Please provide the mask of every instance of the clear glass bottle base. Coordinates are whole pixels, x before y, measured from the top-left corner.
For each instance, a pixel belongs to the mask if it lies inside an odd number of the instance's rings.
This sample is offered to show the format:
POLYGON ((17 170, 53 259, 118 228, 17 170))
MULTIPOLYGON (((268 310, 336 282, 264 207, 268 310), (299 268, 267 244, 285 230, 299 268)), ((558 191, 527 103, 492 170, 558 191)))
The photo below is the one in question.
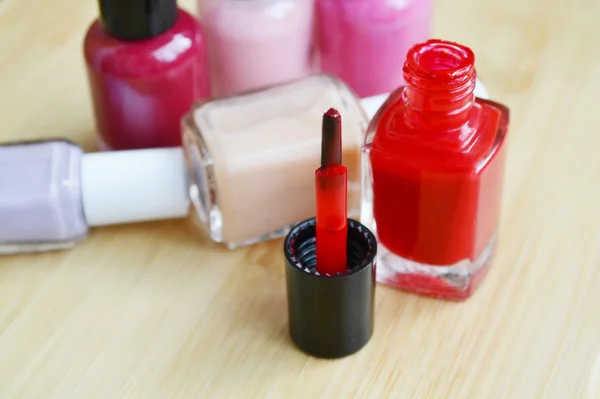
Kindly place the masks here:
POLYGON ((470 297, 479 286, 488 271, 496 246, 496 236, 495 234, 479 257, 474 261, 466 259, 450 266, 442 266, 423 264, 406 259, 394 254, 382 244, 378 243, 377 276, 377 282, 409 293, 441 299, 461 301, 470 297))
POLYGON ((86 238, 87 234, 64 241, 50 242, 41 242, 19 243, 4 243, 0 244, 0 255, 11 255, 25 253, 46 252, 64 250, 73 248, 78 243, 86 238))

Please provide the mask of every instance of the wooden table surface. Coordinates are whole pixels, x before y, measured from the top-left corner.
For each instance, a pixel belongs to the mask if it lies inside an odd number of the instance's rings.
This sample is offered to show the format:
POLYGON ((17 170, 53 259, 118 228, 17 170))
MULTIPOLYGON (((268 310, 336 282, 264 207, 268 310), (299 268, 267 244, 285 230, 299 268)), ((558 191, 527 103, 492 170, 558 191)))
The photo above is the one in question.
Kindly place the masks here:
MULTIPOLYGON (((335 361, 316 360, 297 351, 288 338, 281 240, 233 251, 206 242, 187 220, 95 229, 83 244, 66 252, 0 257, 0 397, 41 399, 184 398, 515 398, 600 399, 600 108, 598 98, 600 91, 600 2, 589 0, 507 0, 503 1, 439 0, 436 4, 434 35, 470 45, 476 51, 478 71, 492 98, 511 106, 512 123, 499 251, 496 262, 483 286, 471 300, 459 304, 420 298, 378 286, 376 302, 376 331, 370 344, 353 357, 335 361)), ((75 140, 89 150, 94 149, 93 124, 81 53, 82 35, 97 11, 94 0, 4 0, 0 2, 0 141, 62 136, 75 140)), ((182 1, 184 8, 192 9, 192 1, 182 1)))

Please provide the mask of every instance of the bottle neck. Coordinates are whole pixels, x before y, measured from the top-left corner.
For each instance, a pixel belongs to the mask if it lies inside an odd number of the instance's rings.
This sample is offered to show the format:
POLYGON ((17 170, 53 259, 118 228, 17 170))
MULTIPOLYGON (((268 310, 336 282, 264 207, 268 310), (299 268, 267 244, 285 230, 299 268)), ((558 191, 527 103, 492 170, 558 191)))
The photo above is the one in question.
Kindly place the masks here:
POLYGON ((418 128, 425 128, 451 130, 459 129, 469 121, 470 112, 475 102, 476 72, 474 66, 474 54, 468 47, 453 43, 439 40, 430 40, 424 43, 416 45, 409 50, 403 70, 406 83, 403 93, 403 100, 405 104, 407 122, 411 125, 418 128))

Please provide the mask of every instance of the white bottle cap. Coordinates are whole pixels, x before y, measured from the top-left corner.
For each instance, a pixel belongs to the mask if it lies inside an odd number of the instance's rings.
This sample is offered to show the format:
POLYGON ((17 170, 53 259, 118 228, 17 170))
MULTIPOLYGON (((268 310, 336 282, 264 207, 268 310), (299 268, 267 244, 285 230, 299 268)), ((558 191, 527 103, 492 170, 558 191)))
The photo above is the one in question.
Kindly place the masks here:
POLYGON ((476 86, 474 92, 475 96, 482 99, 489 99, 489 96, 487 91, 485 87, 482 82, 478 79, 476 79, 476 86))
POLYGON ((187 175, 183 152, 181 148, 156 149, 91 153, 83 155, 81 165, 81 179, 83 210, 89 226, 97 226, 163 219, 184 217, 188 214, 189 206, 187 175))
MULTIPOLYGON (((360 102, 362 106, 366 113, 369 120, 373 118, 379 109, 387 99, 390 93, 386 93, 378 95, 361 99, 360 102)), ((474 93, 476 97, 484 99, 489 99, 488 93, 485 87, 482 82, 477 79, 474 93)))

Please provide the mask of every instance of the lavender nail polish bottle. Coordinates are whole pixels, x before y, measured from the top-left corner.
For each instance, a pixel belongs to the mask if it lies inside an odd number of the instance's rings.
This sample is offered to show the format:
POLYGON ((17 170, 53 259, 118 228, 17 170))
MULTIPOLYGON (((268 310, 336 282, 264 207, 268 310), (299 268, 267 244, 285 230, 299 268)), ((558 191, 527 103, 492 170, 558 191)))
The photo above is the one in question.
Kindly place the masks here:
POLYGON ((0 254, 46 251, 69 248, 85 238, 90 227, 150 220, 185 217, 189 207, 187 176, 185 162, 181 148, 107 152, 86 154, 75 144, 65 140, 44 140, 0 145, 0 254))

